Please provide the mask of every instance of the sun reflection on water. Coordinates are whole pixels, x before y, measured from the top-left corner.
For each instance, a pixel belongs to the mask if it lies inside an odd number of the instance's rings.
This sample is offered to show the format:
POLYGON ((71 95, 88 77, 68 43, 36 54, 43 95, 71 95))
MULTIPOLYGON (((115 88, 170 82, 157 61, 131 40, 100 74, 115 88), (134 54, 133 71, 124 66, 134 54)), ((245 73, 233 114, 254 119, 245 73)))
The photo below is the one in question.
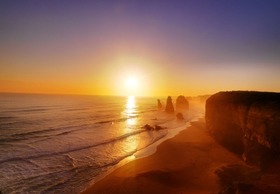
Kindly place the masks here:
POLYGON ((134 127, 137 123, 137 115, 138 117, 137 110, 136 101, 134 96, 128 96, 127 99, 126 105, 124 113, 127 118, 126 124, 127 122, 127 127, 134 127))
POLYGON ((135 126, 137 123, 137 119, 135 118, 131 118, 126 121, 128 127, 129 126, 135 126))
POLYGON ((125 113, 126 111, 127 116, 134 116, 135 111, 136 107, 135 97, 133 96, 128 96, 127 99, 125 113))
POLYGON ((127 99, 126 104, 126 108, 125 113, 126 111, 126 115, 128 118, 126 121, 127 127, 133 127, 137 124, 137 120, 136 115, 137 117, 137 112, 136 107, 137 109, 135 97, 133 96, 128 96, 127 99))
MULTIPOLYGON (((137 130, 136 127, 138 122, 137 115, 138 117, 137 109, 136 100, 134 96, 128 96, 127 99, 125 109, 123 113, 127 119, 125 129, 124 129, 126 133, 130 133, 134 131, 132 130, 137 130)), ((135 136, 130 136, 127 140, 125 144, 126 151, 131 152, 137 150, 138 144, 137 137, 135 136)))

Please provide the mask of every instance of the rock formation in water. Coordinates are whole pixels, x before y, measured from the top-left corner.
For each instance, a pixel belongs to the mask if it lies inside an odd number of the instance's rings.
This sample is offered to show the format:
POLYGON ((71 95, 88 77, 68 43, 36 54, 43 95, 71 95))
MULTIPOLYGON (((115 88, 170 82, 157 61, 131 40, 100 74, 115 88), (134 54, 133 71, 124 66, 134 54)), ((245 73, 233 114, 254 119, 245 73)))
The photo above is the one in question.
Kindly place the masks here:
POLYGON ((165 110, 167 113, 174 113, 175 109, 174 111, 174 108, 171 97, 169 96, 168 96, 166 105, 165 110))
POLYGON ((185 98, 186 97, 181 95, 177 97, 176 102, 176 111, 185 111, 189 109, 189 103, 187 99, 185 98))
POLYGON ((280 93, 258 92, 247 92, 238 91, 234 92, 220 92, 211 96, 206 102, 206 111, 205 115, 206 125, 207 128, 216 140, 233 151, 243 155, 243 159, 249 163, 254 164, 260 167, 265 167, 277 156, 279 156, 280 150, 280 93))
POLYGON ((148 124, 145 124, 142 128, 146 130, 159 130, 166 129, 166 127, 158 125, 155 125, 154 127, 148 124))
POLYGON ((165 129, 167 128, 159 125, 155 125, 154 129, 156 130, 160 130, 165 129))
POLYGON ((147 130, 154 130, 154 127, 150 126, 152 125, 146 124, 141 128, 143 128, 147 130))
POLYGON ((176 116, 178 120, 184 120, 184 117, 182 113, 177 113, 176 116))
POLYGON ((160 99, 157 99, 157 105, 159 110, 162 109, 162 105, 160 99))

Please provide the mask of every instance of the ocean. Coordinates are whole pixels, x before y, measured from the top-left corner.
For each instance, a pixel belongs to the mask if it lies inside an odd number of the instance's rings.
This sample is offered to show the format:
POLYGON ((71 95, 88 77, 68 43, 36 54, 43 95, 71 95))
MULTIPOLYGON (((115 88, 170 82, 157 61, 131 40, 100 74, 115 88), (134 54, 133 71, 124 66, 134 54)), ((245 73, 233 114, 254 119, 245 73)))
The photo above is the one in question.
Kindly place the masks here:
MULTIPOLYGON (((79 193, 102 177, 107 173, 131 160, 153 153, 156 149, 156 145, 186 128, 191 120, 197 119, 203 115, 203 108, 193 108, 184 114, 186 121, 178 121, 174 115, 167 114, 162 110, 158 110, 157 103, 157 98, 125 97, 95 96, 55 95, 23 94, 0 94, 0 193, 71 193, 79 193), (146 124, 163 126, 163 130, 147 130, 142 127, 146 124)), ((160 98, 164 105, 166 99, 160 98)))

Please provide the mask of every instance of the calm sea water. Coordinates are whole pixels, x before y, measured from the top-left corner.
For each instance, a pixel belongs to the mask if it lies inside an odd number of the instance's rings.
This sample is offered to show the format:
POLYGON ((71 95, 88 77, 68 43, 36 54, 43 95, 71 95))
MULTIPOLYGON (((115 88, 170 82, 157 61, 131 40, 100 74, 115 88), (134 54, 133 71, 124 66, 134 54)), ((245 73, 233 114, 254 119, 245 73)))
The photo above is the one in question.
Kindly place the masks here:
MULTIPOLYGON (((165 138, 175 129, 186 127, 186 122, 178 122, 173 115, 169 115, 157 109, 156 98, 115 97, 83 96, 8 94, 0 94, 0 192, 5 193, 79 193, 111 169, 123 161, 134 156, 137 151, 150 149, 157 142, 165 138), (156 131, 147 131, 141 127, 146 124, 163 126, 167 129, 156 131)), ((185 116, 187 121, 202 115, 201 111, 197 110, 185 116)))

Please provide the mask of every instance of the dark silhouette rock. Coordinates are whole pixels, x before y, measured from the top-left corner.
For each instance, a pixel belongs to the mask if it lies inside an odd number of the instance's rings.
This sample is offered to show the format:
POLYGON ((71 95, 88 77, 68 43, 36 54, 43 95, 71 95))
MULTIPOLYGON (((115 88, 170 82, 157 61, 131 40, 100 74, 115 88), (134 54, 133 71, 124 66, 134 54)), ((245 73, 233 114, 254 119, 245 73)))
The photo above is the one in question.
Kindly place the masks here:
POLYGON ((183 96, 181 95, 177 97, 176 102, 176 111, 184 111, 189 109, 189 104, 188 100, 183 96))
POLYGON ((165 128, 167 127, 163 127, 159 125, 155 125, 154 129, 157 130, 167 129, 165 128))
POLYGON ((184 117, 182 113, 177 113, 176 117, 177 117, 178 120, 184 120, 184 117))
POLYGON ((143 128, 147 130, 153 130, 155 128, 148 124, 145 125, 141 128, 143 128))
POLYGON ((158 109, 162 109, 162 105, 160 100, 158 99, 157 98, 157 103, 158 109))
POLYGON ((155 125, 154 127, 148 124, 145 125, 141 128, 143 128, 147 130, 159 130, 166 129, 166 127, 163 127, 159 125, 155 125))
POLYGON ((280 156, 280 93, 258 92, 247 92, 237 91, 235 92, 222 92, 212 95, 206 102, 206 111, 205 115, 206 125, 207 128, 216 140, 231 150, 242 155, 244 160, 251 164, 257 165, 263 169, 269 165, 276 157, 280 156))
POLYGON ((169 96, 168 96, 165 110, 167 113, 174 113, 175 109, 174 111, 174 108, 171 97, 169 96))

